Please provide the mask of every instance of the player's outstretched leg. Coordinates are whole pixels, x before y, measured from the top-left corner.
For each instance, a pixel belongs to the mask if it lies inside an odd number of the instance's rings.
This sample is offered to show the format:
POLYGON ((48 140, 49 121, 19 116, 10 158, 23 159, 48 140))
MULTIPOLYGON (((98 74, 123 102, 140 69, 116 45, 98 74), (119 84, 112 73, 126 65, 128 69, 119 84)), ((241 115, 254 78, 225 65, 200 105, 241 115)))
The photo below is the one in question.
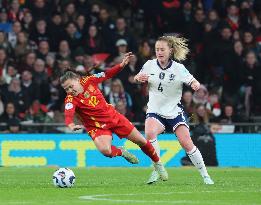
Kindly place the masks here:
POLYGON ((94 142, 97 148, 104 156, 112 158, 114 157, 121 156, 127 160, 129 162, 133 164, 137 164, 139 161, 136 156, 130 153, 125 149, 123 148, 119 148, 113 145, 111 145, 112 140, 112 136, 110 135, 100 135, 94 139, 94 142))
POLYGON ((127 160, 129 162, 133 164, 138 164, 139 162, 138 158, 136 156, 129 152, 123 147, 119 147, 120 151, 121 149, 122 154, 121 156, 127 160))
POLYGON ((181 145, 186 151, 191 161, 198 170, 200 173, 203 179, 204 183, 210 185, 210 184, 214 184, 213 180, 210 177, 208 173, 201 154, 200 152, 194 144, 190 136, 189 130, 185 125, 181 125, 176 128, 175 132, 181 145))
POLYGON ((192 150, 188 152, 187 153, 190 159, 195 166, 199 171, 202 177, 205 184, 210 185, 214 184, 214 182, 210 177, 207 171, 206 167, 204 163, 203 158, 200 152, 196 146, 194 146, 192 150))
POLYGON ((123 147, 117 147, 113 145, 111 145, 111 149, 110 154, 104 156, 107 156, 111 158, 115 157, 120 156, 124 158, 129 162, 133 164, 138 164, 139 162, 138 158, 136 156, 129 152, 123 147))

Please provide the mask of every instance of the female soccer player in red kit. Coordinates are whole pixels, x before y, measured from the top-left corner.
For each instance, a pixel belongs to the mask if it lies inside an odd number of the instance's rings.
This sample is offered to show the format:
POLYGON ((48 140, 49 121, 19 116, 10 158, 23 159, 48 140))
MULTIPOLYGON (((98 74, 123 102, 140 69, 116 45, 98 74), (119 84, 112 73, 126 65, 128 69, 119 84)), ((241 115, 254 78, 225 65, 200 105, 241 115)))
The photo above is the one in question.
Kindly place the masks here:
POLYGON ((133 56, 131 52, 125 55, 121 63, 104 72, 101 73, 83 77, 75 71, 69 70, 64 73, 60 78, 61 85, 65 89, 67 96, 65 99, 65 124, 73 131, 83 128, 81 125, 75 125, 73 121, 74 114, 77 113, 84 126, 88 132, 97 148, 102 154, 110 158, 114 157, 121 156, 131 163, 135 164, 139 163, 137 157, 126 150, 112 145, 112 133, 117 134, 119 138, 126 138, 139 146, 144 153, 151 158, 154 163, 154 167, 159 174, 162 180, 168 180, 168 175, 159 158, 154 148, 149 141, 144 138, 128 119, 116 111, 114 107, 106 102, 97 85, 107 79, 111 78, 119 72, 128 64, 131 57, 133 56))

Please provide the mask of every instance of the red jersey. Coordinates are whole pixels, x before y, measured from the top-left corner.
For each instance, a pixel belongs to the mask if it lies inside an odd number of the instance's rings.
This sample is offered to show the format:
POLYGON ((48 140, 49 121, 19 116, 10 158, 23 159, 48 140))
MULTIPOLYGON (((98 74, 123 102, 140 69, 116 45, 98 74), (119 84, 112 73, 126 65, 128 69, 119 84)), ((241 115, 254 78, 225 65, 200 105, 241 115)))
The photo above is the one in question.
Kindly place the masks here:
POLYGON ((118 73, 122 69, 120 65, 117 65, 104 72, 85 77, 80 80, 80 82, 84 89, 84 92, 76 96, 68 95, 65 99, 65 124, 68 125, 73 122, 73 117, 76 111, 78 115, 84 126, 88 129, 88 127, 94 127, 101 128, 105 127, 107 123, 112 122, 117 112, 113 106, 107 103, 102 93, 98 88, 98 84, 107 79, 111 78, 118 73))

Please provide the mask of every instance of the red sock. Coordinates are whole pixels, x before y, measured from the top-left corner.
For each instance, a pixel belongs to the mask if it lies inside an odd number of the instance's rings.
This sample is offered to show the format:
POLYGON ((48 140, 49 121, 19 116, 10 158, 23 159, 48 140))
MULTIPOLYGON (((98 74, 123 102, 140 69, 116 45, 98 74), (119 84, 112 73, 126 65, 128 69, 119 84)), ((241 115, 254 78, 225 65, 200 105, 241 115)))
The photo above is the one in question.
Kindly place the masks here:
POLYGON ((109 157, 113 157, 120 156, 122 155, 122 153, 121 149, 120 149, 115 146, 111 145, 111 156, 109 157))
POLYGON ((140 147, 143 152, 148 156, 150 157, 153 162, 158 162, 159 160, 159 158, 154 148, 151 143, 147 140, 147 143, 145 145, 140 147))

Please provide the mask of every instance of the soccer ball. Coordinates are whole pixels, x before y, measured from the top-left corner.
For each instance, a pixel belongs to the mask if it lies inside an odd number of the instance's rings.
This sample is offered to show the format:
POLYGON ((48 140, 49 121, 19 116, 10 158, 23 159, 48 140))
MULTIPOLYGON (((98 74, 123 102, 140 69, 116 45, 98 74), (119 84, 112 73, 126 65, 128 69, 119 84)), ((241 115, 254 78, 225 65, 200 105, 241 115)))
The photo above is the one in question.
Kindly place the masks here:
POLYGON ((65 188, 69 188, 73 186, 75 182, 75 176, 72 170, 68 168, 60 168, 54 172, 53 177, 53 182, 55 187, 65 188))

